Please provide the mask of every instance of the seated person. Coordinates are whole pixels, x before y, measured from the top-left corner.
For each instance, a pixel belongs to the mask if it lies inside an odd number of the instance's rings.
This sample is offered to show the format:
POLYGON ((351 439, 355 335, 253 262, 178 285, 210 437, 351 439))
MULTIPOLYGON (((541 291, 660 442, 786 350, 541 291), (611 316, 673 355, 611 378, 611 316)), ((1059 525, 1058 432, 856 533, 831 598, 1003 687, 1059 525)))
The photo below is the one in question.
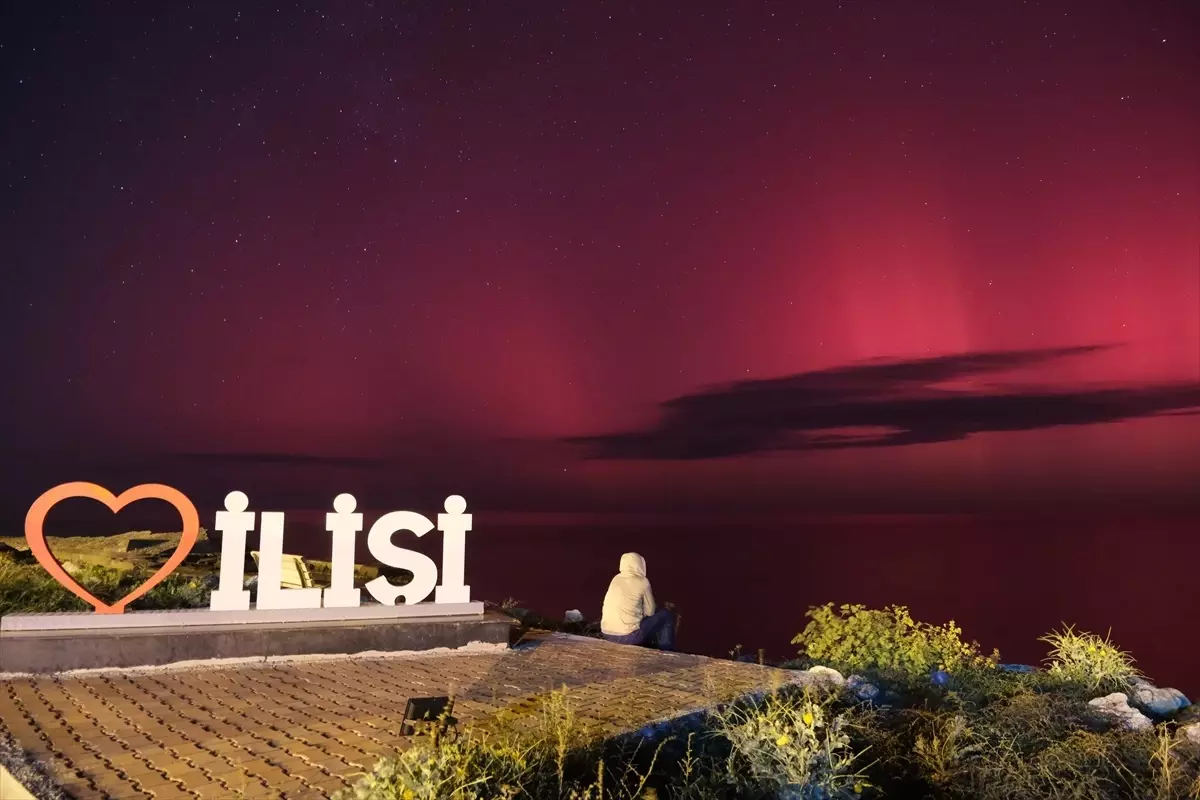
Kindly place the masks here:
POLYGON ((621 557, 619 574, 613 578, 604 599, 601 623, 601 631, 605 639, 617 643, 647 646, 667 651, 673 650, 676 624, 674 611, 670 604, 657 611, 650 584, 646 576, 645 560, 638 553, 626 553, 621 557))

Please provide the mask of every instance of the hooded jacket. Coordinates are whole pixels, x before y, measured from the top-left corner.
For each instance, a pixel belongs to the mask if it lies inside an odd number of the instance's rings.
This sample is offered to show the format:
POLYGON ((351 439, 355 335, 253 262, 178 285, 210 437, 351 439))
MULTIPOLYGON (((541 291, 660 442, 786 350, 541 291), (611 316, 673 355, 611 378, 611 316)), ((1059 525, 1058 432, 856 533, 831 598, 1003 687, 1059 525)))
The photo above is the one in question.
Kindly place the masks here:
POLYGON ((645 560, 638 553, 626 553, 621 557, 619 574, 613 578, 604 599, 601 621, 601 629, 604 634, 623 636, 638 630, 642 619, 655 613, 656 608, 650 584, 646 576, 645 560))

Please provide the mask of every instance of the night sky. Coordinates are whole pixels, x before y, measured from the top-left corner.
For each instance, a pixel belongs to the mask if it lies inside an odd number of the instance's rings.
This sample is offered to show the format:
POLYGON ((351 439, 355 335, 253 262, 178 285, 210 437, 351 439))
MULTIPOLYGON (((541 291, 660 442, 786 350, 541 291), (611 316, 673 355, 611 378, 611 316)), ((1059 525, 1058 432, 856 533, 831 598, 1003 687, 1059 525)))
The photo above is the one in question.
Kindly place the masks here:
POLYGON ((324 507, 338 491, 362 491, 373 507, 420 508, 451 492, 464 494, 476 512, 772 510, 854 512, 1200 508, 1200 196, 1200 40, 1193 2, 756 2, 338 3, 6 3, 0 13, 0 241, 4 242, 0 327, 7 518, 15 523, 36 494, 57 482, 160 480, 209 498, 239 487, 286 506, 324 507))

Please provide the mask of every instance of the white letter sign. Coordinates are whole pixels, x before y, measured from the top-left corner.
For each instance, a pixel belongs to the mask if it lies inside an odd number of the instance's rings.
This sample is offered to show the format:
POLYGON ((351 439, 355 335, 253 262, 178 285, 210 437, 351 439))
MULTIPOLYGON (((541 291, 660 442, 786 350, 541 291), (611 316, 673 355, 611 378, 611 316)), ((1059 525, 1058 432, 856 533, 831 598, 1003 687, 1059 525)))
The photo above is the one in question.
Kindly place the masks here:
POLYGON ((229 492, 225 499, 225 510, 216 512, 215 529, 222 532, 222 545, 218 588, 211 593, 210 606, 211 610, 232 611, 247 610, 250 606, 250 591, 243 588, 247 533, 255 527, 255 513, 246 511, 249 502, 246 494, 239 491, 229 492))
MULTIPOLYGON (((186 616, 188 624, 368 619, 485 614, 485 604, 470 602, 470 588, 465 582, 465 541, 473 520, 461 495, 446 496, 436 526, 442 536, 440 583, 438 563, 424 553, 404 547, 392 540, 401 532, 421 538, 436 527, 431 519, 411 510, 383 513, 369 528, 366 545, 372 556, 386 566, 412 573, 411 581, 394 585, 384 573, 364 584, 374 603, 362 604, 362 587, 355 586, 356 543, 365 521, 353 494, 338 494, 324 520, 330 543, 330 585, 326 588, 313 587, 298 556, 288 556, 300 574, 285 585, 285 513, 276 511, 254 512, 244 491, 228 491, 213 523, 221 541, 218 583, 210 594, 210 610, 221 614, 149 610, 136 612, 137 618, 122 617, 127 606, 161 583, 185 561, 203 533, 197 508, 182 492, 162 484, 140 484, 117 495, 97 484, 77 481, 58 485, 40 495, 26 514, 25 534, 31 553, 53 579, 95 609, 96 618, 89 626, 112 620, 135 627, 154 627, 164 617, 186 616), (74 578, 51 552, 44 528, 45 516, 57 503, 70 498, 88 498, 105 504, 114 514, 130 503, 150 499, 165 501, 178 512, 182 525, 175 548, 157 570, 117 602, 105 602, 74 578), (245 569, 249 537, 258 525, 257 589, 254 595, 245 585, 245 569), (405 607, 424 604, 421 609, 382 608, 402 603, 405 607)), ((63 624, 48 624, 44 621, 29 629, 46 630, 63 628, 63 624)), ((1 615, 0 628, 19 615, 1 615)))
MULTIPOLYGON (((466 502, 461 496, 451 495, 444 500, 445 513, 438 514, 437 529, 443 534, 441 583, 436 562, 422 553, 399 546, 392 541, 394 534, 407 531, 421 538, 435 527, 430 519, 413 511, 395 511, 383 514, 368 531, 367 546, 371 555, 385 565, 413 573, 411 581, 397 586, 381 575, 364 584, 373 599, 384 605, 394 605, 402 598, 405 605, 421 603, 436 591, 434 604, 470 603, 470 587, 465 584, 465 539, 472 526, 472 515, 466 513, 466 502)), ((355 539, 364 526, 364 515, 356 511, 357 501, 352 495, 343 493, 334 498, 334 512, 325 514, 331 545, 331 575, 329 588, 285 588, 281 585, 284 548, 284 512, 262 512, 257 515, 260 527, 258 578, 255 608, 264 609, 354 608, 361 604, 361 589, 354 586, 355 539)), ((225 509, 216 513, 215 529, 222 533, 219 587, 212 592, 210 606, 213 610, 236 611, 250 609, 250 591, 243 588, 247 537, 255 525, 255 513, 247 510, 250 501, 244 493, 235 490, 225 497, 225 509)))
POLYGON ((447 513, 438 515, 438 528, 443 534, 442 579, 436 590, 435 603, 469 603, 470 587, 465 584, 465 534, 471 529, 472 516, 464 513, 466 508, 466 500, 456 494, 445 499, 444 508, 447 513))
POLYGON ((354 572, 355 546, 357 535, 363 528, 363 514, 355 512, 357 502, 352 495, 343 493, 334 499, 334 513, 326 514, 326 528, 330 532, 332 541, 331 554, 331 586, 324 590, 323 603, 325 607, 356 607, 360 605, 361 590, 353 586, 354 572))

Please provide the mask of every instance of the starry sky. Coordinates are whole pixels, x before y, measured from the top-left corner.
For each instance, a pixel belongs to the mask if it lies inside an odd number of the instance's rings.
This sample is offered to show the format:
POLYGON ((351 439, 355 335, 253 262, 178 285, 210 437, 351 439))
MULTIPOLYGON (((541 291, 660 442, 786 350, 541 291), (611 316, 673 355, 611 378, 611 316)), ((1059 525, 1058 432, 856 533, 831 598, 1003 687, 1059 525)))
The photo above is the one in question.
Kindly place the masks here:
POLYGON ((478 508, 512 512, 709 511, 935 512, 1059 508, 1197 509, 1200 455, 1200 201, 1197 184, 1200 131, 1200 30, 1188 2, 831 2, 362 2, 240 3, 46 2, 0 9, 0 241, 4 242, 0 327, 6 466, 3 500, 21 514, 38 492, 62 480, 169 481, 207 498, 246 487, 288 506, 323 507, 336 492, 354 490, 391 509, 462 492, 478 508))

